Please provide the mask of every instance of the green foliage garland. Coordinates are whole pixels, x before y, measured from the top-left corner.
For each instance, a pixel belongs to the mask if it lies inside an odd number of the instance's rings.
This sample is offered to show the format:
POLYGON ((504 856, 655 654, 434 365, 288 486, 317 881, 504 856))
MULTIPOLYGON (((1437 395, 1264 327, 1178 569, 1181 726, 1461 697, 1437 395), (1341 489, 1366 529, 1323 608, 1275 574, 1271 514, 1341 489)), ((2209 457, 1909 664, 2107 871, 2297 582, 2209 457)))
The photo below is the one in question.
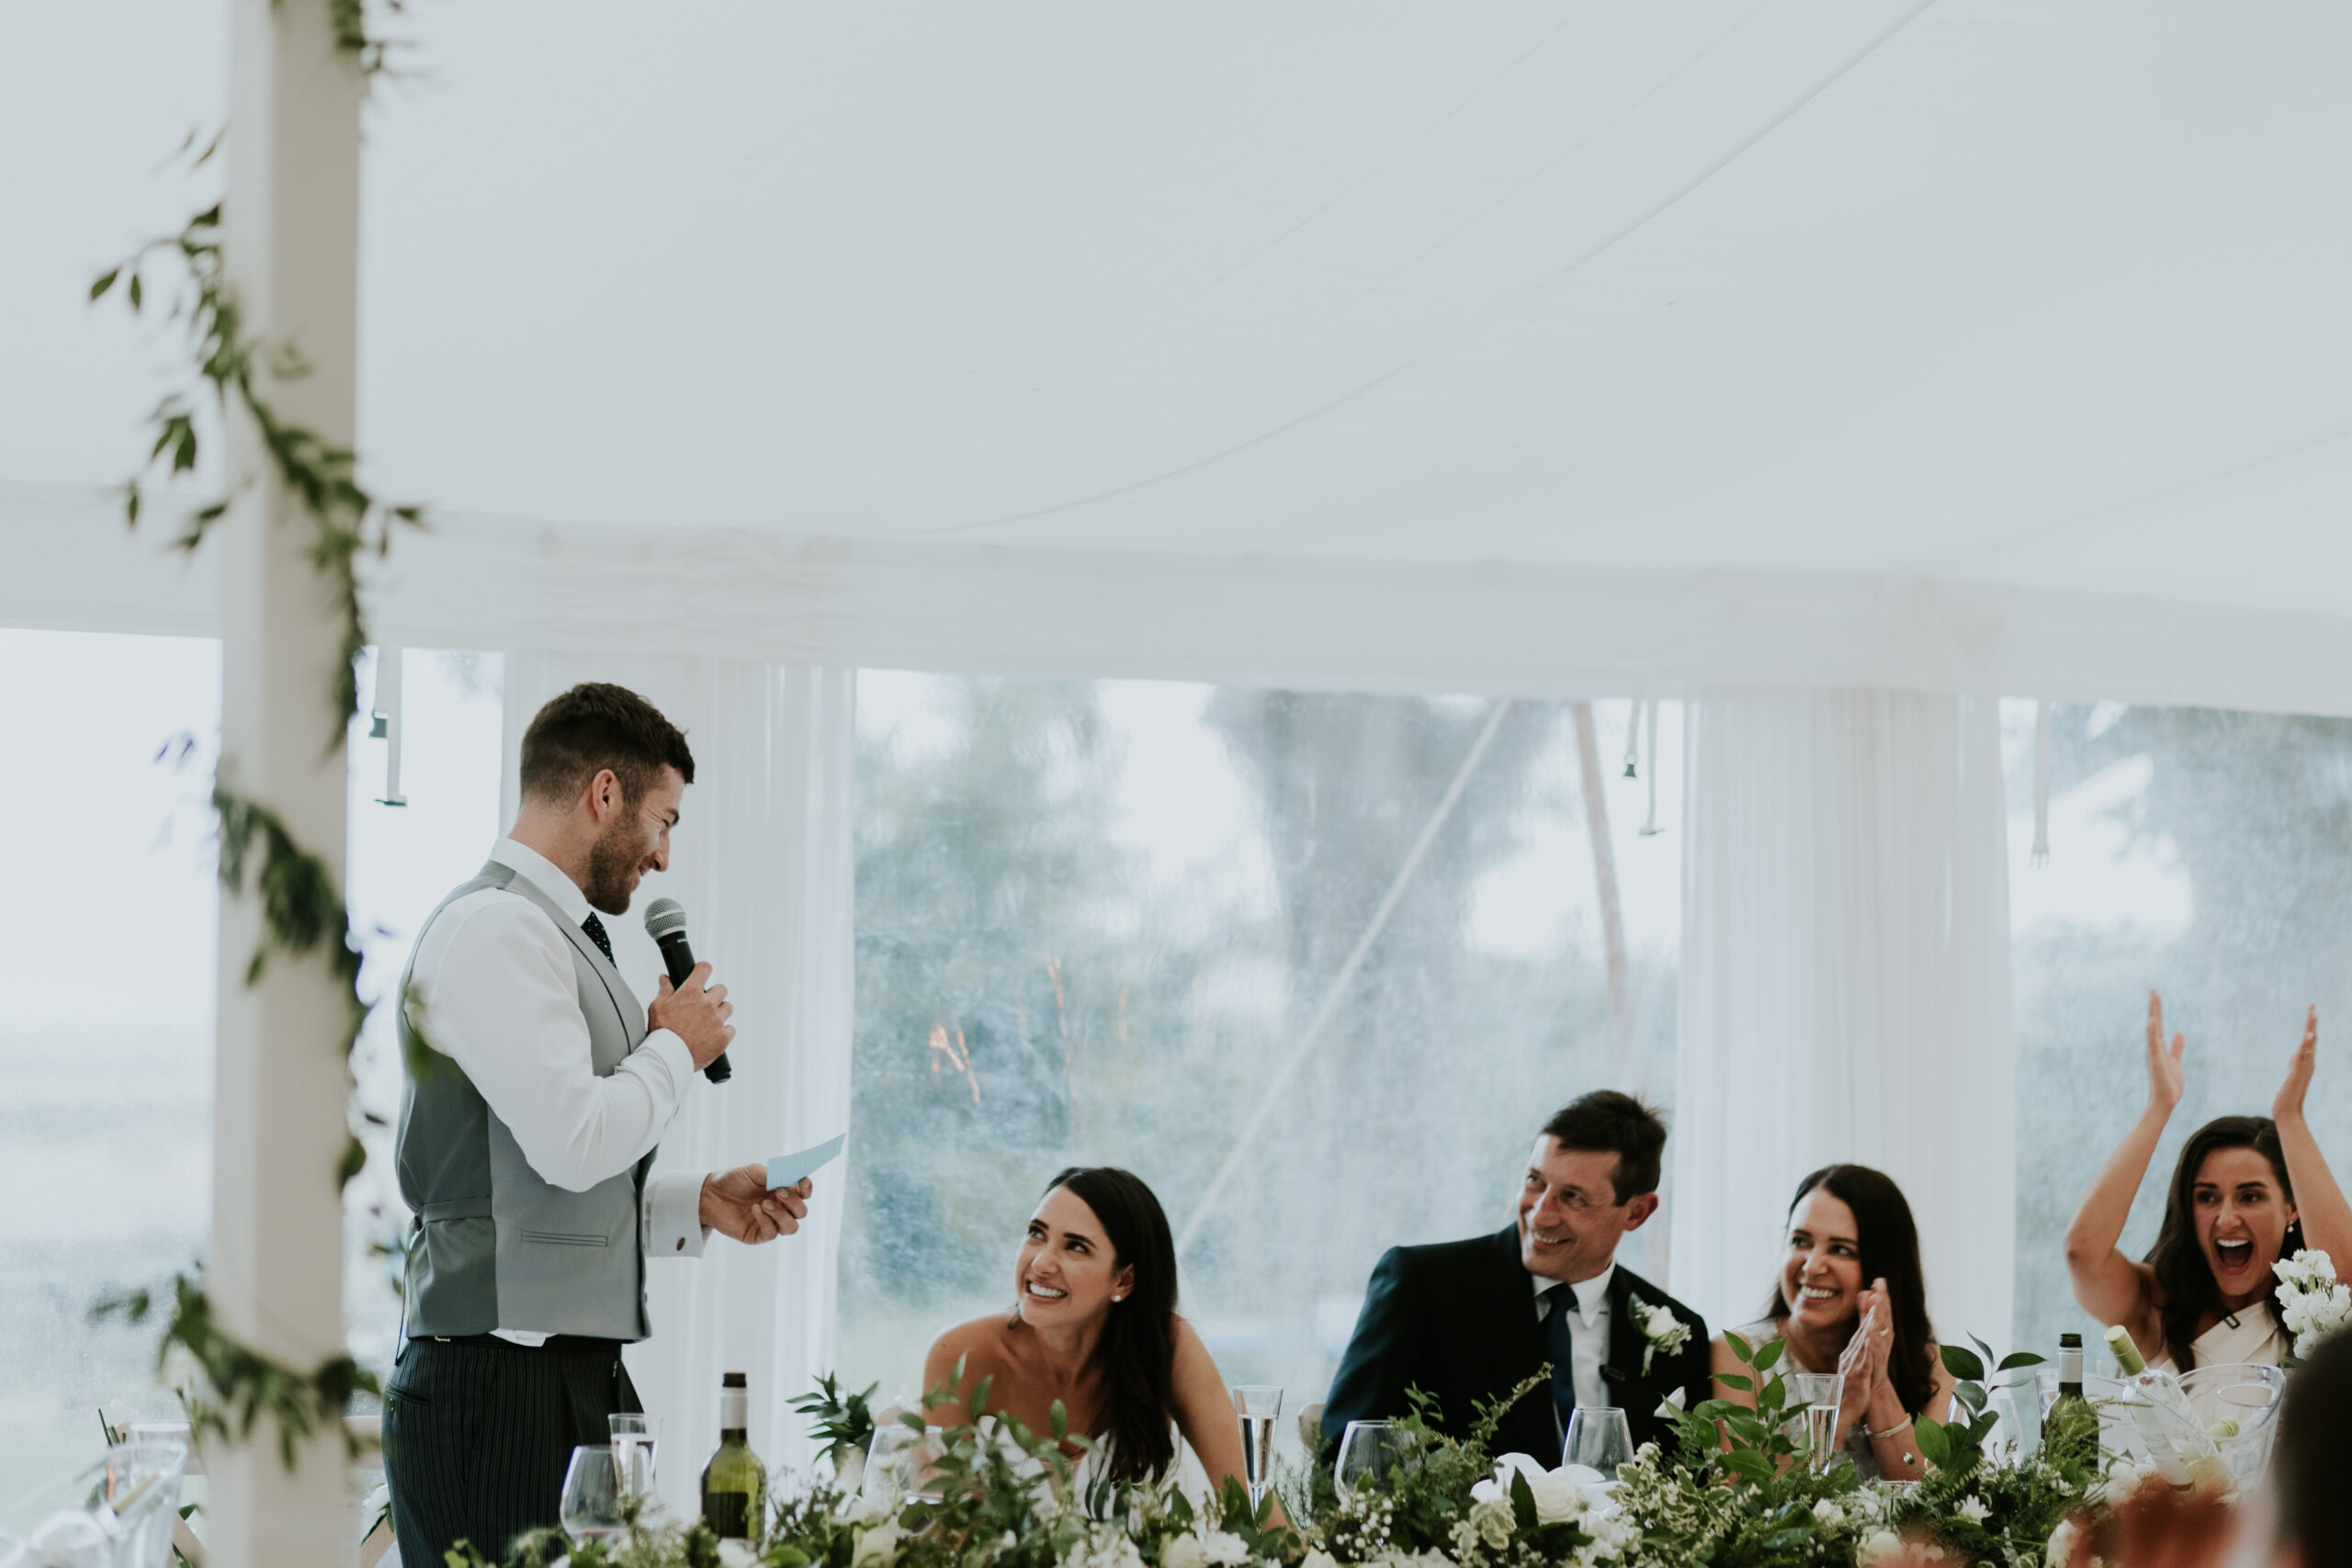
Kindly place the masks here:
MULTIPOLYGON (((188 288, 173 291, 172 319, 185 321, 196 364, 191 386, 165 397, 149 417, 153 439, 139 474, 125 486, 125 519, 136 527, 142 509, 142 478, 159 471, 165 480, 194 471, 200 457, 198 409, 249 417, 278 477, 313 525, 311 565, 333 590, 344 623, 339 656, 330 675, 327 755, 337 755, 357 699, 356 661, 368 641, 356 575, 360 557, 385 554, 399 525, 421 525, 421 508, 382 503, 357 481, 355 453, 279 416, 257 389, 256 361, 279 382, 299 378, 311 369, 292 343, 266 346, 250 338, 227 284, 222 248, 222 206, 219 202, 194 216, 177 235, 153 243, 93 281, 88 299, 98 301, 128 276, 122 294, 134 316, 146 309, 148 267, 160 258, 183 267, 188 288)), ((274 811, 235 793, 216 775, 212 799, 220 826, 220 879, 232 894, 243 892, 249 870, 263 908, 263 935, 247 965, 246 985, 258 984, 270 954, 319 955, 350 1001, 339 1045, 346 1064, 369 1008, 357 990, 361 957, 350 939, 348 907, 324 859, 302 846, 274 811)), ((174 1278, 175 1302, 157 1352, 161 1368, 177 1347, 200 1371, 210 1394, 183 1395, 196 1429, 243 1442, 265 1410, 277 1417, 283 1463, 294 1469, 300 1440, 336 1422, 354 1394, 380 1393, 377 1380, 345 1353, 304 1373, 239 1343, 219 1328, 201 1284, 185 1275, 174 1278)), ((364 0, 326 0, 335 46, 369 78, 386 68, 390 43, 369 33, 364 0)), ((192 553, 230 508, 225 496, 196 510, 175 544, 192 553)), ((98 1304, 95 1314, 142 1321, 153 1306, 151 1293, 141 1291, 98 1304)), ((345 1187, 365 1164, 365 1149, 350 1130, 334 1178, 345 1187)), ((195 159, 200 165, 218 149, 218 138, 195 159)))
MULTIPOLYGON (((158 1371, 168 1371, 175 1346, 193 1359, 212 1395, 183 1395, 195 1431, 246 1441, 264 1410, 277 1417, 281 1458, 289 1471, 294 1467, 300 1442, 322 1427, 339 1427, 347 1400, 358 1393, 381 1393, 379 1381, 346 1354, 335 1357, 311 1373, 297 1372, 253 1351, 218 1329, 208 1296, 195 1279, 180 1274, 173 1280, 174 1301, 157 1358, 158 1371)), ((141 1289, 98 1304, 96 1315, 120 1315, 134 1324, 144 1321, 154 1306, 152 1292, 141 1289)), ((344 1431, 346 1452, 356 1460, 361 1450, 355 1438, 344 1431)))

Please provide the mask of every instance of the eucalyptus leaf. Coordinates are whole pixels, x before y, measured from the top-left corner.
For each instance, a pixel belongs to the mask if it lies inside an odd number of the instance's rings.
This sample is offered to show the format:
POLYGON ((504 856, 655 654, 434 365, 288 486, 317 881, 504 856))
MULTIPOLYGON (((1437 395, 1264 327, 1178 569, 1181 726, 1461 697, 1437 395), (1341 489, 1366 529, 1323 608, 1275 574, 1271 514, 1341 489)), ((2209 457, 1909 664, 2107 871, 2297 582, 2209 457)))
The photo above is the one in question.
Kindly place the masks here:
POLYGON ((1916 1440, 1922 1456, 1939 1468, 1950 1462, 1952 1450, 1951 1442, 1942 1425, 1925 1416, 1916 1417, 1914 1425, 1916 1440))

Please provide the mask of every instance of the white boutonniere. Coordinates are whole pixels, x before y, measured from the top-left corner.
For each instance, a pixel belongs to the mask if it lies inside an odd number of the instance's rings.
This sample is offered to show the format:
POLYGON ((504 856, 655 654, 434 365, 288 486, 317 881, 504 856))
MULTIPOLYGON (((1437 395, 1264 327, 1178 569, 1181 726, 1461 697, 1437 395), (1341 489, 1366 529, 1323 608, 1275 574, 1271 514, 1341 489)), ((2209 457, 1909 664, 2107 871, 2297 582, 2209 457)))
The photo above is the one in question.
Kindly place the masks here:
POLYGON ((1690 1325, 1679 1320, 1663 1304, 1644 1303, 1636 1299, 1631 1304, 1632 1315, 1645 1342, 1640 1375, 1649 1376, 1656 1354, 1662 1351, 1670 1356, 1679 1353, 1689 1342, 1691 1330, 1690 1325))

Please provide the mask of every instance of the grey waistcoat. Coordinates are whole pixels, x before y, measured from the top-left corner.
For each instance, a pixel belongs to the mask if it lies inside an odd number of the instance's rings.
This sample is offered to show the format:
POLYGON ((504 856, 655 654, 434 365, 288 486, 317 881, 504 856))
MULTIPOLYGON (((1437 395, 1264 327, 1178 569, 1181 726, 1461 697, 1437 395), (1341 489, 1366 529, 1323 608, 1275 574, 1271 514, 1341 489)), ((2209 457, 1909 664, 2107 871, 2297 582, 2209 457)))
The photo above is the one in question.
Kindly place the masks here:
MULTIPOLYGON (((415 1215, 405 1247, 404 1333, 407 1337, 474 1335, 503 1327, 635 1341, 650 1333, 643 1293, 639 1203, 652 1154, 583 1192, 568 1191, 543 1180, 526 1161, 514 1138, 451 1057, 432 1050, 415 1035, 405 1004, 414 963, 413 951, 395 1010, 405 1070, 395 1149, 400 1189, 415 1215)), ((418 945, 449 903, 481 889, 502 888, 542 906, 570 940, 595 1074, 607 1077, 648 1033, 644 1009, 588 935, 526 879, 495 861, 446 898, 419 931, 418 945)))

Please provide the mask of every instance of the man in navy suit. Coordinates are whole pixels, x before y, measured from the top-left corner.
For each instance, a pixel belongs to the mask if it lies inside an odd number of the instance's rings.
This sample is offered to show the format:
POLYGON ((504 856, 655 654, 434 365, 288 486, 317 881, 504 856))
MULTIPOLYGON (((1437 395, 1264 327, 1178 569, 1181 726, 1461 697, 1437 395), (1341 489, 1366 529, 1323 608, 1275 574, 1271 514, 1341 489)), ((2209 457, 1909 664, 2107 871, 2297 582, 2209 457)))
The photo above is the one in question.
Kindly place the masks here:
POLYGON ((1505 1414, 1492 1447, 1556 1463, 1568 1416, 1578 1406, 1623 1409, 1635 1445, 1669 1438, 1671 1427, 1657 1407, 1673 1393, 1687 1409, 1711 1395, 1708 1334, 1701 1316, 1614 1261, 1619 1241, 1655 1214, 1666 1128, 1657 1113, 1628 1094, 1602 1089, 1587 1094, 1554 1116, 1535 1141, 1512 1224, 1496 1235, 1451 1243, 1392 1248, 1380 1259, 1321 1418, 1325 1439, 1337 1441, 1350 1420, 1403 1416, 1409 1387, 1434 1397, 1444 1431, 1465 1436, 1476 1419, 1476 1404, 1501 1398, 1548 1361, 1552 1379, 1505 1414))

